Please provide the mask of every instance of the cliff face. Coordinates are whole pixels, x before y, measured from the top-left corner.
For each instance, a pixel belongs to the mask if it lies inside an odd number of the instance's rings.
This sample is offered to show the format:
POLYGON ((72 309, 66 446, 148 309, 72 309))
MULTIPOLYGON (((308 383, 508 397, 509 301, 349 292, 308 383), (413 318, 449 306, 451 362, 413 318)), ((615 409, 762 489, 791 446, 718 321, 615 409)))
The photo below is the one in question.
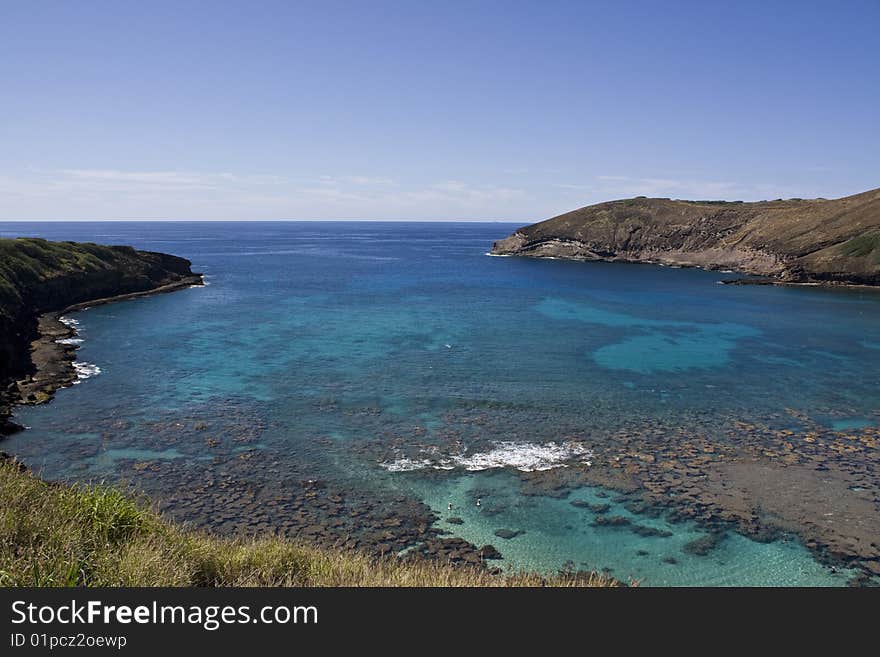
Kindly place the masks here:
POLYGON ((40 239, 22 238, 18 239, 0 239, 0 382, 5 386, 11 378, 19 377, 31 371, 30 344, 37 336, 38 316, 43 313, 62 310, 74 304, 122 294, 142 292, 177 283, 197 282, 201 279, 191 271, 191 263, 185 259, 159 253, 137 251, 131 247, 48 241, 40 239))
POLYGON ((793 282, 834 282, 880 285, 880 189, 835 200, 782 200, 751 203, 691 201, 639 198, 607 202, 582 208, 518 230, 513 235, 494 243, 492 254, 596 260, 643 262, 733 270, 793 282))

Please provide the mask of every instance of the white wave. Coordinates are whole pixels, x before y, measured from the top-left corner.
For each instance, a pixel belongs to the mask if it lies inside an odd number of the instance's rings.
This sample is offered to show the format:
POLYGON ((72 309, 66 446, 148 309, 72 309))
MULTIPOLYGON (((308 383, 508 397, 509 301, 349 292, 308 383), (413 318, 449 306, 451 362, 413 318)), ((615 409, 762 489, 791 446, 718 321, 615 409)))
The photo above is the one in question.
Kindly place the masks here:
POLYGON ((489 252, 486 252, 484 255, 492 257, 511 257, 512 254, 497 254, 489 252))
POLYGON ((403 472, 417 470, 432 466, 431 461, 427 459, 421 460, 415 460, 406 458, 402 458, 391 462, 383 462, 380 465, 390 472, 403 472))
POLYGON ((75 385, 86 379, 99 375, 101 373, 101 369, 96 365, 82 361, 76 361, 72 364, 77 375, 77 380, 73 382, 75 385))
POLYGON ((535 443, 519 443, 508 441, 500 441, 488 452, 465 455, 455 455, 433 460, 429 458, 419 459, 402 458, 381 463, 381 467, 392 472, 409 471, 428 468, 450 470, 458 467, 470 471, 479 471, 498 468, 511 467, 524 472, 541 471, 561 467, 566 467, 573 462, 589 463, 593 456, 592 451, 581 443, 573 442, 539 444, 535 443))
POLYGON ((68 345, 78 345, 84 342, 79 338, 64 338, 62 339, 58 339, 55 341, 57 344, 68 345))
POLYGON ((498 442, 493 450, 466 457, 459 457, 452 459, 459 465, 470 471, 475 471, 509 466, 524 471, 548 470, 557 467, 565 467, 568 462, 581 456, 581 460, 592 457, 592 452, 580 443, 566 443, 558 444, 554 442, 543 444, 530 443, 498 442))
POLYGON ((80 326, 80 322, 76 319, 62 316, 59 319, 60 322, 70 328, 76 329, 80 326))

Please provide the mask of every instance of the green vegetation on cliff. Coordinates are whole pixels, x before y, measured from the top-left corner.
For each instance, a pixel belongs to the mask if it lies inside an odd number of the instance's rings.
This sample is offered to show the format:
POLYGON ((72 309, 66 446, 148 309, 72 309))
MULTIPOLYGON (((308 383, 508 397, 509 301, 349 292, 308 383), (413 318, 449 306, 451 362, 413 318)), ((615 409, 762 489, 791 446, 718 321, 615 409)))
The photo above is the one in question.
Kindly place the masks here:
POLYGON ((51 278, 74 272, 99 271, 118 258, 118 254, 112 248, 91 244, 56 243, 34 238, 20 238, 18 239, 0 239, 0 313, 9 316, 13 314, 17 306, 27 303, 24 293, 51 278))
POLYGON ((187 530, 156 515, 147 505, 115 487, 53 484, 44 482, 8 458, 0 460, 0 586, 612 586, 616 584, 612 578, 598 574, 544 578, 536 575, 498 576, 473 568, 455 567, 434 562, 393 558, 377 559, 355 552, 318 548, 273 536, 244 539, 221 538, 187 530))
POLYGON ((104 246, 90 243, 52 242, 37 238, 1 238, 0 243, 0 315, 10 318, 16 316, 22 307, 29 307, 39 311, 60 310, 63 306, 105 296, 148 290, 159 285, 172 282, 177 278, 191 275, 190 262, 182 258, 156 253, 139 251, 127 246, 104 246))
POLYGON ((495 243, 493 254, 640 262, 729 269, 791 282, 829 282, 880 285, 880 188, 857 195, 832 200, 820 199, 810 200, 796 199, 754 202, 688 201, 640 197, 591 205, 520 229, 510 236, 495 243))
POLYGON ((30 369, 29 344, 36 336, 37 316, 42 313, 61 310, 71 305, 119 295, 137 293, 191 280, 194 276, 186 259, 159 253, 139 251, 127 246, 103 246, 87 243, 55 242, 34 238, 4 239, 0 240, 0 382, 21 375, 30 369))

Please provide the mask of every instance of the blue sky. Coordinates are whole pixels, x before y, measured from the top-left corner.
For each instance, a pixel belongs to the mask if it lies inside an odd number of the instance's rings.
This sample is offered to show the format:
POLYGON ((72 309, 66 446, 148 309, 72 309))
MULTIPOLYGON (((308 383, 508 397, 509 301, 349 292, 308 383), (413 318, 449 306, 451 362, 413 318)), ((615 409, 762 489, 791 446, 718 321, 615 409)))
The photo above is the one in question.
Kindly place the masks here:
POLYGON ((0 219, 301 219, 538 220, 589 203, 635 195, 753 200, 782 197, 834 197, 880 187, 880 1, 821 2, 363 2, 10 2, 0 0, 0 219))

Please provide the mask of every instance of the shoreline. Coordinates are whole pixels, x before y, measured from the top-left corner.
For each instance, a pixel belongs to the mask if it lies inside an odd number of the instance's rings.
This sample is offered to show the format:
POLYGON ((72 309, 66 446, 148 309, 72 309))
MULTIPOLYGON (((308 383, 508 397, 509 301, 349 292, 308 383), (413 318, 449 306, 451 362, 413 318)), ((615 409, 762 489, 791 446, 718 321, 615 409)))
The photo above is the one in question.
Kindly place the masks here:
POLYGON ((648 265, 674 269, 696 269, 708 272, 738 274, 744 278, 718 280, 717 284, 728 285, 762 285, 784 287, 808 287, 822 289, 846 289, 874 291, 880 291, 880 286, 865 283, 831 280, 785 280, 752 273, 745 270, 731 268, 726 265, 703 265, 691 263, 664 261, 652 259, 645 259, 610 257, 593 258, 581 256, 551 255, 512 252, 506 253, 495 252, 494 248, 484 254, 491 257, 518 257, 539 260, 558 260, 585 263, 597 262, 617 264, 648 265))
POLYGON ((34 368, 33 372, 20 379, 9 379, 2 382, 6 389, 0 403, 0 438, 25 429, 10 419, 15 407, 21 405, 37 405, 50 401, 58 390, 75 385, 81 378, 74 365, 79 344, 59 341, 73 339, 77 334, 76 328, 60 321, 64 315, 111 303, 168 293, 191 287, 205 285, 203 274, 194 274, 148 290, 99 298, 70 305, 60 310, 43 313, 37 316, 37 338, 30 344, 30 360, 34 368))
POLYGON ((821 289, 828 289, 861 290, 873 292, 880 292, 880 286, 861 283, 855 283, 839 281, 790 281, 765 278, 738 278, 718 281, 719 284, 749 286, 749 285, 762 286, 793 287, 805 287, 821 289))
POLYGON ((204 274, 194 274, 175 281, 147 290, 110 296, 82 302, 68 306, 61 310, 54 313, 58 316, 79 311, 98 306, 137 298, 153 296, 160 294, 168 293, 195 286, 200 287, 205 285, 204 274))

